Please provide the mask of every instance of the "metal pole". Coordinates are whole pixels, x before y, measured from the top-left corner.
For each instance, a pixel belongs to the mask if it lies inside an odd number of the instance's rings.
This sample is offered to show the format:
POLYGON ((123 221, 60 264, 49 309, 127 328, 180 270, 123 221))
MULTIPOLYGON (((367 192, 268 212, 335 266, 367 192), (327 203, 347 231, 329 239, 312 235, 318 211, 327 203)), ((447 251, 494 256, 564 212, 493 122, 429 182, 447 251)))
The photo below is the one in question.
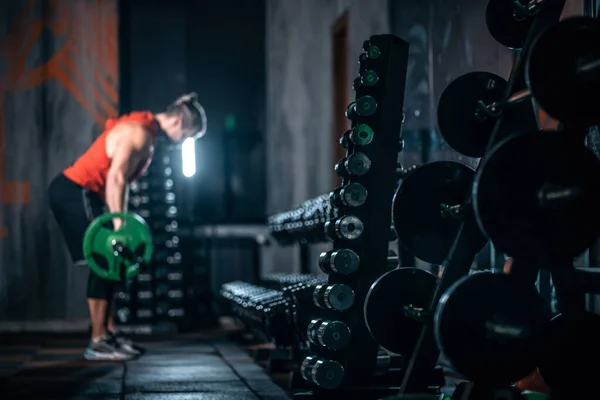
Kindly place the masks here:
POLYGON ((587 16, 597 18, 598 16, 598 1, 596 0, 584 0, 584 16, 587 16))
MULTIPOLYGON (((597 0, 584 0, 584 8, 583 12, 585 16, 596 18, 598 17, 599 5, 597 0)), ((600 244, 596 243, 592 248, 592 251, 588 250, 584 255, 584 259, 586 263, 586 267, 590 267, 590 264, 595 264, 597 257, 600 244)), ((586 306, 587 310, 592 312, 596 311, 596 301, 599 296, 587 294, 586 297, 586 306)))

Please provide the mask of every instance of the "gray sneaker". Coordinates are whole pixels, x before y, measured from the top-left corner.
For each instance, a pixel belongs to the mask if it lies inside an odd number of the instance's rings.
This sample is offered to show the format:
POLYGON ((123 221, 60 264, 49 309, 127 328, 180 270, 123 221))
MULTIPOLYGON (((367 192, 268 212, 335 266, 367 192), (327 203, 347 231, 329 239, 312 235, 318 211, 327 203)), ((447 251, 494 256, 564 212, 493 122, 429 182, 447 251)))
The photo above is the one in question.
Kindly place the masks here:
POLYGON ((141 356, 145 351, 145 349, 133 343, 132 339, 127 335, 122 332, 118 331, 108 332, 108 334, 117 344, 120 350, 135 357, 141 356))
POLYGON ((108 335, 97 341, 91 340, 84 352, 84 358, 87 360, 100 360, 123 361, 129 360, 135 357, 135 356, 124 351, 120 347, 112 336, 108 335))

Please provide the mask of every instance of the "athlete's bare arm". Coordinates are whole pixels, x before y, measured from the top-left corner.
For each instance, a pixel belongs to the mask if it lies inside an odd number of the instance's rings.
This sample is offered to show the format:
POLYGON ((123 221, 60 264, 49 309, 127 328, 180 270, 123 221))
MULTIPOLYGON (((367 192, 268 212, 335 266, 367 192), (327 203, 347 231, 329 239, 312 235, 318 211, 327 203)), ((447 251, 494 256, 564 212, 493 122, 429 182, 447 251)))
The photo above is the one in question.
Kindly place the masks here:
MULTIPOLYGON (((125 212, 126 190, 129 177, 133 175, 141 162, 145 160, 149 155, 150 140, 148 133, 141 125, 133 123, 120 123, 108 134, 112 136, 107 142, 107 152, 111 160, 111 166, 108 173, 106 183, 106 202, 110 213, 125 212)), ((116 230, 121 226, 122 221, 113 221, 116 230)))

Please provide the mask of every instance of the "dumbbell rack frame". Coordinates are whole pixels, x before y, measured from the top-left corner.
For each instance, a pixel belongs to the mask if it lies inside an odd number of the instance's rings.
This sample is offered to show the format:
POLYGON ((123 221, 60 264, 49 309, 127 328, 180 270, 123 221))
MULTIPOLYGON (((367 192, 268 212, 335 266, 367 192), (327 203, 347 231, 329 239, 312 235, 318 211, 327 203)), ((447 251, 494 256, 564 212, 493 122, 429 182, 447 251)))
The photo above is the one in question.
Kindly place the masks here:
POLYGON ((359 150, 371 160, 370 170, 363 176, 350 176, 343 184, 359 182, 368 190, 368 201, 358 208, 344 207, 340 209, 340 216, 354 215, 364 223, 364 230, 357 240, 334 239, 333 250, 352 249, 360 258, 360 265, 357 271, 349 275, 329 274, 328 285, 343 284, 352 288, 355 293, 355 304, 348 310, 342 313, 322 309, 316 317, 345 322, 351 328, 351 340, 346 350, 333 352, 321 347, 311 345, 312 353, 319 358, 338 361, 345 368, 344 381, 338 389, 331 391, 316 389, 312 394, 304 393, 302 397, 323 395, 330 397, 344 391, 367 390, 374 382, 379 345, 371 336, 365 324, 363 312, 365 298, 372 283, 387 270, 387 259, 390 236, 391 207, 396 183, 396 166, 400 145, 409 44, 395 35, 376 35, 370 37, 370 43, 381 50, 381 55, 375 59, 368 59, 366 68, 375 71, 380 76, 376 86, 367 87, 360 85, 356 89, 356 99, 369 95, 378 102, 376 113, 370 116, 355 116, 352 120, 352 127, 362 123, 368 124, 375 132, 373 140, 369 145, 359 147, 349 143, 347 157, 359 150))
MULTIPOLYGON (((427 389, 428 382, 427 377, 434 368, 438 360, 440 353, 433 336, 432 321, 424 327, 404 377, 399 395, 420 392, 427 389)), ((441 297, 449 288, 453 284, 468 273, 476 252, 470 245, 471 239, 469 235, 477 226, 466 226, 469 222, 465 222, 458 234, 451 250, 446 260, 443 264, 444 270, 431 304, 430 310, 433 315, 441 297)), ((525 63, 534 39, 541 31, 558 22, 565 4, 565 0, 546 0, 543 4, 529 31, 526 41, 516 61, 510 76, 507 92, 507 97, 525 88, 525 63)), ((493 146, 510 135, 538 129, 532 102, 522 102, 505 110, 497 122, 484 158, 488 156, 489 152, 493 146)), ((534 283, 539 271, 529 268, 527 279, 534 283)), ((475 218, 468 218, 471 224, 475 224, 475 218)))

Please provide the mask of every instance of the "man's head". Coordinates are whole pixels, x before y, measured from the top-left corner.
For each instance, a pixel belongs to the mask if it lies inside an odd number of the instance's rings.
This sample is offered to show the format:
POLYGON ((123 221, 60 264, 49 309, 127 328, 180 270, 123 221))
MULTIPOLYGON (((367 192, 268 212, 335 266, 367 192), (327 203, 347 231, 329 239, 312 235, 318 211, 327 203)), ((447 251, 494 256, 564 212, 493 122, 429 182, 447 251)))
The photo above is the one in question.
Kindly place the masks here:
POLYGON ((180 96, 177 100, 167 107, 166 111, 157 115, 156 117, 162 129, 171 140, 177 142, 190 137, 202 137, 206 132, 206 125, 207 123, 205 111, 198 101, 196 92, 180 96))

